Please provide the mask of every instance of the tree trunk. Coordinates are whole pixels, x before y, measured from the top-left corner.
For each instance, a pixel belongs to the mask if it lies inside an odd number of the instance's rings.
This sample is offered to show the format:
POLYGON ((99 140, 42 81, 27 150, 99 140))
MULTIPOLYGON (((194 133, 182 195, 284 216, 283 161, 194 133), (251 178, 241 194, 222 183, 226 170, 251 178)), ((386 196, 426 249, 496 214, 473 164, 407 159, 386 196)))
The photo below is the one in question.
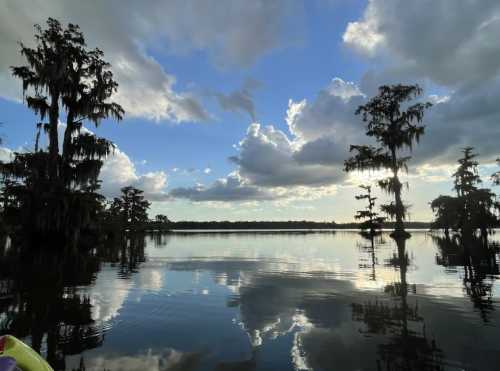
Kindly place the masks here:
POLYGON ((395 181, 396 185, 395 190, 395 195, 396 215, 396 219, 395 232, 404 232, 404 224, 403 220, 404 214, 404 206, 401 197, 401 184, 396 174, 395 177, 395 181))
POLYGON ((391 148, 393 170, 394 178, 393 176, 395 188, 394 189, 396 211, 395 215, 396 219, 394 234, 404 234, 405 230, 404 229, 404 224, 403 220, 404 216, 404 206, 401 197, 401 190, 402 186, 399 180, 398 176, 398 172, 396 152, 395 148, 391 148))
POLYGON ((70 112, 68 112, 67 121, 67 126, 65 130, 64 136, 63 147, 63 151, 62 156, 64 161, 67 161, 69 158, 71 148, 71 144, 72 134, 74 130, 74 123, 73 114, 70 110, 70 112))
POLYGON ((49 176, 52 181, 56 180, 58 176, 58 158, 59 154, 58 133, 59 109, 58 103, 59 99, 59 92, 55 91, 51 91, 51 103, 49 113, 49 176))
POLYGON ((64 181, 65 187, 70 188, 70 174, 68 174, 69 168, 69 163, 71 159, 71 154, 72 136, 74 129, 74 115, 72 110, 69 110, 67 117, 67 125, 64 134, 63 144, 62 161, 62 165, 63 172, 61 175, 64 181))
POLYGON ((488 231, 487 227, 481 226, 480 230, 482 243, 486 246, 487 246, 488 238, 488 231))

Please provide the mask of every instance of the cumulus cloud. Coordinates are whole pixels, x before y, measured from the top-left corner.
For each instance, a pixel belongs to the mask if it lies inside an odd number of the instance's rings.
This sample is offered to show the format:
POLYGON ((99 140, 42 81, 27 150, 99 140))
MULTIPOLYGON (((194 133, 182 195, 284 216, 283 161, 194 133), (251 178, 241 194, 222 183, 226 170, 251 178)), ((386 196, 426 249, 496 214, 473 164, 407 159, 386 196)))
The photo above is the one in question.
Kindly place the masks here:
POLYGON ((176 198, 182 198, 197 202, 206 201, 218 201, 222 202, 243 201, 259 201, 275 199, 281 197, 278 193, 251 185, 246 183, 238 173, 231 173, 227 177, 216 180, 212 185, 208 187, 201 185, 197 185, 193 187, 181 187, 175 188, 170 191, 170 196, 176 198))
POLYGON ((347 25, 343 38, 346 44, 369 55, 389 55, 391 60, 409 73, 430 79, 439 84, 451 86, 480 83, 497 75, 500 70, 500 45, 497 40, 500 29, 500 3, 495 0, 475 0, 469 1, 439 0, 406 1, 402 0, 370 0, 362 18, 347 25))
POLYGON ((335 183, 344 177, 342 170, 330 164, 318 163, 302 163, 294 157, 298 153, 300 144, 289 138, 286 133, 271 126, 262 127, 259 123, 254 123, 249 126, 246 136, 239 144, 239 154, 230 159, 238 166, 239 174, 251 184, 260 186, 273 187, 314 186, 323 186, 335 183))
POLYGON ((9 66, 23 63, 19 53, 18 41, 32 42, 33 38, 33 23, 43 24, 48 17, 54 17, 65 23, 70 22, 80 25, 90 46, 97 46, 104 50, 106 57, 113 65, 113 70, 120 85, 116 100, 123 105, 129 116, 139 116, 157 120, 170 120, 175 122, 207 120, 209 116, 195 96, 188 92, 180 92, 175 89, 176 78, 163 69, 151 53, 163 54, 167 51, 182 53, 194 51, 207 51, 216 64, 250 65, 262 55, 281 45, 287 17, 291 14, 292 6, 285 0, 270 2, 262 0, 253 2, 224 0, 216 6, 208 2, 179 0, 144 3, 130 0, 122 1, 89 2, 57 0, 47 3, 34 0, 19 2, 8 0, 0 0, 2 11, 0 15, 0 84, 3 96, 12 99, 20 98, 20 84, 10 76, 9 66))
POLYGON ((292 199, 313 199, 335 192, 335 186, 343 182, 347 175, 342 171, 343 161, 347 155, 349 139, 359 138, 362 125, 353 117, 355 109, 366 97, 355 84, 335 78, 326 88, 320 91, 317 98, 310 104, 305 100, 297 102, 290 101, 285 117, 290 133, 286 133, 272 125, 264 126, 256 122, 249 125, 245 136, 236 147, 238 154, 229 158, 238 168, 228 176, 218 180, 210 186, 198 185, 193 187, 173 189, 170 193, 172 197, 189 199, 193 201, 251 201, 278 200, 282 203, 292 199))
POLYGON ((233 173, 209 186, 200 185, 188 188, 177 188, 170 192, 171 197, 186 198, 195 201, 219 201, 278 200, 283 203, 293 199, 312 199, 334 193, 337 185, 342 184, 346 179, 346 174, 343 170, 343 161, 348 157, 349 143, 362 143, 365 139, 362 121, 354 113, 358 105, 366 101, 366 97, 357 85, 335 77, 310 103, 305 100, 289 103, 285 118, 288 125, 289 134, 272 125, 264 126, 256 122, 249 125, 245 136, 236 147, 238 154, 229 158, 237 167, 233 173))
POLYGON ((290 131, 295 137, 300 146, 294 154, 294 159, 303 164, 317 164, 341 167, 347 155, 350 144, 354 144, 364 139, 364 129, 359 117, 355 116, 355 109, 366 101, 366 97, 357 85, 351 82, 347 82, 337 77, 332 80, 324 89, 320 90, 316 98, 310 102, 303 100, 299 102, 290 101, 287 113, 286 120, 290 131))
POLYGON ((109 198, 119 196, 121 188, 130 185, 135 187, 144 191, 146 198, 152 201, 161 201, 169 198, 165 190, 167 186, 167 174, 163 171, 150 172, 143 174, 139 174, 133 162, 126 153, 117 148, 104 162, 99 178, 102 182, 101 187, 101 192, 109 198))
POLYGON ((335 138, 335 142, 344 142, 345 147, 345 141, 358 136, 360 128, 359 122, 359 118, 354 115, 356 108, 365 102, 366 98, 358 86, 351 82, 347 82, 337 77, 332 80, 325 88, 320 90, 315 100, 309 103, 305 100, 298 102, 290 101, 286 119, 290 132, 299 139, 307 142, 327 137, 335 138))

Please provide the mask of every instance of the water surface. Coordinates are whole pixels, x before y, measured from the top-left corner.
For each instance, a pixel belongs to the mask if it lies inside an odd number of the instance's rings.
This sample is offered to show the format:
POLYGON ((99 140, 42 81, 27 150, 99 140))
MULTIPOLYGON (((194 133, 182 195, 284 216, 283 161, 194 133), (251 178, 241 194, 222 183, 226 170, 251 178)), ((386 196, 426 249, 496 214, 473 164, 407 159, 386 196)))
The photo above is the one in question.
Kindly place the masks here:
POLYGON ((177 233, 162 235, 137 236, 109 247, 97 248, 89 254, 61 260, 51 257, 15 260, 12 246, 2 250, 0 282, 0 332, 17 335, 38 349, 57 369, 116 370, 447 370, 496 370, 500 368, 499 255, 494 240, 487 247, 476 240, 465 244, 424 232, 413 232, 410 239, 397 243, 385 233, 371 241, 352 230, 320 233, 215 233, 203 234, 177 233))

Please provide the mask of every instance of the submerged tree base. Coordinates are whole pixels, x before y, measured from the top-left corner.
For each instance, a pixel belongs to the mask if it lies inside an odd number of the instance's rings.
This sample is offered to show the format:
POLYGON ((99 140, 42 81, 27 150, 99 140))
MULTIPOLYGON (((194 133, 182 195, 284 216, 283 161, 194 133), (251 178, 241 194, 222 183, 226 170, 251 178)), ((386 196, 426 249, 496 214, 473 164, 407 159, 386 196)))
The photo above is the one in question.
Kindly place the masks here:
POLYGON ((407 239, 411 237, 411 234, 408 232, 404 230, 394 230, 390 235, 392 238, 397 239, 407 239))

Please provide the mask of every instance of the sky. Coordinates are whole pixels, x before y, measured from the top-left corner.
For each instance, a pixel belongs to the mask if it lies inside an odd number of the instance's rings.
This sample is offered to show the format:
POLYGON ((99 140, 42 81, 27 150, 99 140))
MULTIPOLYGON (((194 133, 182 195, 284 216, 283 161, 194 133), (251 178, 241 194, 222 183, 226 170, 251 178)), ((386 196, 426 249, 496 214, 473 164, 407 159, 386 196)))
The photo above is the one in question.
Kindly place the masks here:
MULTIPOLYGON (((306 220, 348 222, 363 204, 353 198, 360 184, 375 183, 382 173, 344 173, 343 163, 349 156, 349 144, 369 144, 361 119, 353 112, 375 94, 379 85, 399 83, 419 84, 425 89, 422 99, 435 104, 425 115, 426 133, 413 151, 408 174, 403 177, 410 184, 403 197, 410 205, 410 220, 428 221, 433 217, 428 203, 440 194, 452 194, 451 176, 463 146, 474 146, 478 154, 485 186, 492 186, 488 175, 497 170, 495 159, 500 156, 500 2, 496 0, 214 0, 139 0, 0 0, 0 135, 3 139, 0 157, 8 159, 12 151, 26 151, 34 148, 36 116, 22 104, 21 82, 11 76, 9 66, 23 64, 18 42, 33 43, 33 24, 43 24, 48 17, 80 25, 89 47, 102 48, 120 87, 113 99, 125 108, 125 119, 118 123, 107 119, 97 128, 88 123, 85 128, 116 143, 117 149, 105 162, 101 173, 102 193, 111 198, 117 195, 121 186, 132 185, 142 189, 152 202, 150 216, 161 213, 174 220, 306 220)), ((375 190, 381 203, 390 197, 375 190)))

